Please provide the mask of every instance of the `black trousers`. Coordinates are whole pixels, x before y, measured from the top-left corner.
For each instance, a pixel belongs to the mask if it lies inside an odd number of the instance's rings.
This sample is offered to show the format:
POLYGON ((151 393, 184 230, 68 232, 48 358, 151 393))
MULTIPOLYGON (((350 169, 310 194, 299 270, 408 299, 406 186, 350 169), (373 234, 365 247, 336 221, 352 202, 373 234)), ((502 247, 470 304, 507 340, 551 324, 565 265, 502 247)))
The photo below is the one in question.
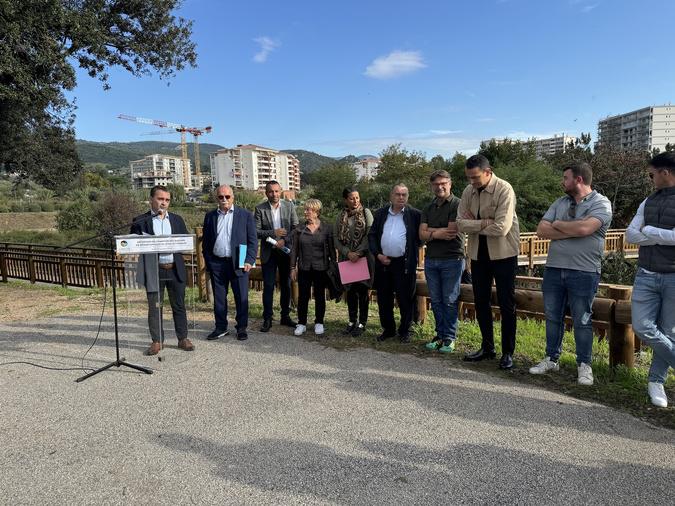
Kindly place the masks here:
POLYGON ((492 284, 494 280, 496 286, 498 303, 500 308, 501 320, 502 354, 513 354, 515 349, 516 333, 515 280, 518 265, 516 256, 498 260, 481 259, 471 262, 472 283, 474 294, 476 314, 482 337, 482 349, 488 351, 494 351, 493 321, 491 304, 492 284))
POLYGON ((148 308, 148 325, 152 341, 157 342, 164 341, 163 316, 163 308, 164 290, 167 290, 172 311, 175 331, 178 339, 180 340, 188 336, 188 327, 185 303, 185 283, 181 282, 176 278, 175 269, 167 270, 159 268, 159 292, 147 292, 148 308))
POLYGON ((319 323, 323 324, 325 314, 326 304, 325 294, 328 281, 326 271, 308 270, 310 271, 298 270, 298 324, 307 325, 308 309, 309 301, 311 296, 312 286, 314 290, 315 308, 315 323, 319 323))
POLYGON ((272 319, 274 314, 273 298, 276 280, 276 272, 279 271, 280 299, 280 313, 282 319, 289 317, 290 311, 291 290, 290 269, 290 256, 277 249, 273 249, 270 256, 269 260, 262 265, 263 283, 263 319, 272 319))
POLYGON ((361 283, 353 283, 348 288, 346 292, 349 318, 349 322, 357 322, 362 324, 365 326, 368 318, 369 306, 368 293, 369 295, 369 288, 365 285, 361 283))
POLYGON ((416 271, 405 273, 405 258, 392 259, 390 265, 385 266, 376 260, 375 280, 377 292, 377 298, 380 321, 384 333, 392 335, 396 334, 396 326, 394 316, 394 296, 399 307, 400 313, 400 323, 398 329, 398 335, 402 337, 408 336, 415 309, 416 277, 416 271))

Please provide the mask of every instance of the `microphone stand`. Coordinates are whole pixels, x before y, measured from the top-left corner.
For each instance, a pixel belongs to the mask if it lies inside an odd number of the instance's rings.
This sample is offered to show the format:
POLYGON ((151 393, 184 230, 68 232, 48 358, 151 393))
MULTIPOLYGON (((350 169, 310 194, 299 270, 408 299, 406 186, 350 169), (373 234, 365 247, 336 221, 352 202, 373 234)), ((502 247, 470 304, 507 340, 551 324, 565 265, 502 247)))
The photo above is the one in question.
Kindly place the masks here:
POLYGON ((112 229, 101 234, 84 239, 58 249, 63 250, 88 241, 99 238, 104 237, 108 238, 110 242, 110 264, 113 299, 114 330, 115 338, 116 360, 83 376, 76 379, 76 382, 81 382, 95 375, 113 367, 126 367, 148 374, 152 374, 153 370, 149 368, 127 362, 124 357, 120 357, 118 317, 116 292, 117 278, 115 270, 115 258, 114 233, 122 229, 128 228, 134 225, 143 223, 154 217, 152 213, 149 216, 112 229))

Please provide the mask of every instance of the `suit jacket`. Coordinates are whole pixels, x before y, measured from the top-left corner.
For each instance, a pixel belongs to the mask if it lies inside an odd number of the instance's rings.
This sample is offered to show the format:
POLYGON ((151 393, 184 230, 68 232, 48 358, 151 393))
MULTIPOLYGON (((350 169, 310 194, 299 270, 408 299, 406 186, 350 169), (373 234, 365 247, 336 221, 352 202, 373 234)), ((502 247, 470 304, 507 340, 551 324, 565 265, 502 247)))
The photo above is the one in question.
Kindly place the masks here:
MULTIPOLYGON (((256 206, 255 211, 255 221, 257 236, 260 242, 260 253, 261 263, 265 263, 269 260, 273 246, 265 241, 269 237, 280 239, 274 233, 274 229, 271 206, 268 200, 256 206)), ((285 228, 287 232, 285 240, 286 246, 292 250, 292 245, 293 231, 297 226, 299 222, 295 207, 293 203, 282 199, 280 202, 280 208, 281 228, 285 228)))
MULTIPOLYGON (((239 245, 244 244, 247 246, 246 253, 245 262, 251 265, 255 265, 258 244, 254 217, 252 213, 238 206, 234 206, 234 212, 232 224, 231 243, 231 247, 233 267, 237 276, 241 276, 245 274, 243 270, 238 267, 238 259, 239 245)), ((211 266, 216 259, 213 253, 217 235, 218 211, 217 209, 206 214, 203 227, 203 245, 202 250, 207 270, 212 271, 211 266)))
MULTIPOLYGON (((158 279, 156 274, 147 276, 146 273, 158 273, 158 254, 146 254, 140 256, 136 278, 138 284, 146 287, 146 291, 151 292, 155 292, 159 291, 158 279)), ((131 234, 143 235, 145 234, 154 235, 154 231, 152 223, 151 212, 149 211, 134 218, 130 231, 131 234)), ((172 212, 168 212, 167 216, 171 226, 172 234, 189 234, 189 233, 182 217, 172 212)), ((174 253, 174 270, 178 281, 185 283, 187 277, 185 264, 182 253, 174 253)))
MULTIPOLYGON (((405 259, 406 273, 415 273, 417 266, 419 253, 420 241, 418 233, 421 219, 421 213, 418 209, 405 205, 403 217, 406 228, 406 238, 405 259)), ((376 270, 383 265, 377 260, 377 255, 382 254, 381 239, 390 206, 388 205, 377 210, 374 215, 374 220, 368 235, 369 240, 370 250, 375 258, 376 270)))

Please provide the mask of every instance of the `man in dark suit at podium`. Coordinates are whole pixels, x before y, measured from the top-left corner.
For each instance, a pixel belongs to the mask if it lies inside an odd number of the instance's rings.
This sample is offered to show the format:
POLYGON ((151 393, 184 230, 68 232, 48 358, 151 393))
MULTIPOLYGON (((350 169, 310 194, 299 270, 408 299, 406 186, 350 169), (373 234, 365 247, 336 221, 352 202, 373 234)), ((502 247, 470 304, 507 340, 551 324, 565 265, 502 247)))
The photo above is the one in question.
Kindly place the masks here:
MULTIPOLYGON (((147 355, 156 355, 161 350, 164 337, 163 329, 161 325, 164 288, 168 291, 179 348, 186 351, 194 351, 194 346, 188 338, 188 328, 185 304, 185 290, 187 275, 182 253, 171 253, 167 254, 145 254, 140 257, 137 273, 137 282, 146 288, 148 303, 148 321, 152 344, 147 351, 147 355)), ((183 219, 177 214, 168 212, 171 196, 166 187, 158 185, 151 189, 149 202, 151 210, 135 218, 129 233, 141 235, 189 234, 183 219)))
POLYGON ((210 274, 214 299, 214 311, 216 328, 207 336, 207 340, 215 340, 228 334, 227 307, 227 293, 230 284, 234 295, 236 311, 235 319, 238 340, 245 340, 249 337, 247 333, 248 319, 248 297, 249 271, 255 264, 258 244, 253 213, 234 205, 235 197, 231 187, 227 185, 221 185, 215 190, 219 208, 206 214, 203 227, 203 251, 206 267, 210 274), (239 265, 243 247, 246 249, 243 260, 243 265, 239 265))

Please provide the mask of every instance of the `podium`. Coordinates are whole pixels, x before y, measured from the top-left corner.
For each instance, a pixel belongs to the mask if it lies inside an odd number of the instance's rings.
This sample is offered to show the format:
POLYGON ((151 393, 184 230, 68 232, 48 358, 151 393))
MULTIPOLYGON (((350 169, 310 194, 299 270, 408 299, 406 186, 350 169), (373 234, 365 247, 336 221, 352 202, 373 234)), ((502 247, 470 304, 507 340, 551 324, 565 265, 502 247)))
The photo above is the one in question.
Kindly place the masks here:
MULTIPOLYGON (((80 382, 112 367, 118 367, 125 366, 152 375, 152 369, 127 362, 120 355, 117 292, 117 278, 115 266, 116 254, 123 257, 140 255, 136 275, 137 282, 146 287, 146 291, 153 291, 147 289, 156 286, 159 292, 159 255, 163 254, 184 253, 194 253, 195 247, 195 236, 191 234, 177 234, 168 236, 142 235, 119 235, 111 236, 110 258, 111 278, 113 297, 113 306, 116 360, 75 380, 80 382)), ((160 310, 160 335, 163 335, 161 312, 160 310)))

